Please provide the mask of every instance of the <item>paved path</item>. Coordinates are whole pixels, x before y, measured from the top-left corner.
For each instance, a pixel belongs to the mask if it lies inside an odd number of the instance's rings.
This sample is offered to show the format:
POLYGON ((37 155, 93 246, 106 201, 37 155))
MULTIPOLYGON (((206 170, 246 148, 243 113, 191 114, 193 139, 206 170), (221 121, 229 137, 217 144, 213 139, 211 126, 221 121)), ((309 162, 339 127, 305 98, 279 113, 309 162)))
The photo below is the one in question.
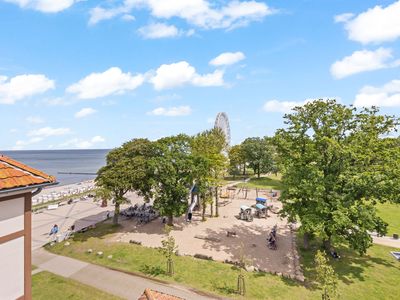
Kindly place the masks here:
MULTIPOLYGON (((53 210, 49 210, 45 209, 38 213, 34 213, 32 216, 32 250, 39 249, 50 241, 49 233, 54 224, 58 225, 60 229, 60 233, 64 233, 73 225, 75 225, 75 231, 80 230, 80 229, 100 222, 106 219, 106 214, 110 211, 111 217, 114 210, 114 206, 110 205, 107 207, 101 207, 99 202, 94 202, 90 199, 88 199, 61 206, 53 210)), ((140 197, 133 193, 129 193, 129 199, 138 201, 136 200, 140 197)), ((122 208, 127 207, 130 205, 123 205, 122 208)))
POLYGON ((379 244, 382 245, 396 248, 400 248, 400 239, 394 239, 391 237, 379 237, 372 235, 371 235, 375 244, 379 244))
POLYGON ((36 273, 41 269, 55 274, 78 281, 82 283, 125 299, 138 299, 143 292, 145 288, 148 288, 189 300, 217 299, 201 295, 185 287, 169 284, 160 283, 149 279, 120 272, 111 270, 107 268, 91 264, 70 258, 53 254, 43 249, 39 249, 34 251, 32 256, 33 264, 39 268, 33 271, 36 273))
POLYGON ((91 200, 87 200, 85 201, 80 201, 69 205, 65 205, 53 210, 48 210, 46 209, 39 213, 34 213, 32 216, 32 250, 38 249, 49 242, 49 233, 54 224, 58 225, 60 229, 60 232, 65 232, 71 225, 75 224, 76 231, 80 229, 99 222, 105 219, 108 211, 113 211, 114 207, 101 208, 99 203, 95 203, 91 200))

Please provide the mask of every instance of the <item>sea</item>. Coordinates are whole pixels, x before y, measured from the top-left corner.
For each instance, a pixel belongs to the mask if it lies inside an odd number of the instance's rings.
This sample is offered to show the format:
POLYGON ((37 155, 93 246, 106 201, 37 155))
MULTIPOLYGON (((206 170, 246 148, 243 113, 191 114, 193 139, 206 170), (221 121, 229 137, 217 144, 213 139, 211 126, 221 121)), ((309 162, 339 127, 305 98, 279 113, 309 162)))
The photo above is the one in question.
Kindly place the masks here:
POLYGON ((111 150, 103 149, 89 150, 30 150, 8 151, 0 151, 0 153, 25 164, 51 175, 55 176, 60 185, 65 185, 72 184, 88 180, 94 179, 99 168, 105 165, 107 153, 111 150))

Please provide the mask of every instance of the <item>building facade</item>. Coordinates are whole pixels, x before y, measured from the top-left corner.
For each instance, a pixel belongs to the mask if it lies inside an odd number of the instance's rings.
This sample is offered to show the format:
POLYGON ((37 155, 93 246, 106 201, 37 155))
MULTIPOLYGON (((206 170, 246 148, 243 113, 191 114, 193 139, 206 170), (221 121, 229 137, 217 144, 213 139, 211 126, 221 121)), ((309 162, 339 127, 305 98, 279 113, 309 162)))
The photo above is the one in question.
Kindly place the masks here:
POLYGON ((0 155, 0 299, 5 300, 24 299, 31 300, 31 210, 32 196, 40 192, 43 187, 56 184, 55 178, 35 169, 31 168, 8 157, 0 155))

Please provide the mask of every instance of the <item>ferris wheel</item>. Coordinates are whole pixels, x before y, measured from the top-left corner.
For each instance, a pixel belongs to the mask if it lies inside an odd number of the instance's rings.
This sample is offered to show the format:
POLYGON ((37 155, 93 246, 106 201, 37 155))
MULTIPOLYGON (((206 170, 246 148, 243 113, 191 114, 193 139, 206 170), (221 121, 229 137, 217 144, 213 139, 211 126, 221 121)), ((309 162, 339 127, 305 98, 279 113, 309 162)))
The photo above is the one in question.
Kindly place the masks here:
POLYGON ((225 112, 221 112, 217 114, 215 121, 214 128, 220 128, 224 134, 226 138, 226 142, 229 147, 231 140, 231 135, 229 121, 227 114, 225 112))

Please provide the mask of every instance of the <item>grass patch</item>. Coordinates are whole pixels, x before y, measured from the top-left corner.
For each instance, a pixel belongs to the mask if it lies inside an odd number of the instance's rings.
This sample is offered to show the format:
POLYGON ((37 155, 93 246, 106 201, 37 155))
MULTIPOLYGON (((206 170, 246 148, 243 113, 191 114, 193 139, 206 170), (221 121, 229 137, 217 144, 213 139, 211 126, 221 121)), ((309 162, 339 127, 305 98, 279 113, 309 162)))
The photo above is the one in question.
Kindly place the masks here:
POLYGON ((393 235, 393 233, 396 233, 400 235, 400 204, 388 203, 383 203, 385 204, 378 203, 377 206, 378 214, 383 220, 389 224, 388 227, 388 231, 387 235, 393 235))
POLYGON ((246 183, 239 183, 238 186, 241 187, 265 189, 268 189, 281 190, 282 186, 280 175, 277 176, 273 175, 269 175, 269 176, 258 178, 252 178, 246 183))
POLYGON ((46 271, 42 271, 32 277, 32 298, 36 300, 60 299, 95 300, 99 299, 110 300, 117 300, 122 298, 111 295, 86 285, 80 283, 74 280, 64 278, 46 271))
MULTIPOLYGON (((108 242, 106 238, 119 229, 109 224, 101 224, 95 229, 75 236, 70 245, 66 247, 61 243, 47 249, 55 253, 68 256, 85 261, 141 274, 162 280, 179 283, 212 293, 237 299, 243 299, 235 294, 238 271, 235 267, 220 262, 200 260, 189 257, 178 256, 174 258, 175 264, 175 275, 170 277, 165 274, 166 267, 165 258, 155 249, 133 244, 108 242), (99 257, 94 254, 98 251, 103 251, 105 256, 99 257), (93 249, 93 253, 87 254, 87 249, 93 249), (112 259, 107 258, 109 254, 113 255, 112 259)), ((339 250, 343 258, 339 261, 331 261, 339 276, 339 292, 342 299, 396 299, 400 277, 400 264, 389 253, 392 249, 384 246, 374 245, 365 256, 361 257, 351 251, 344 249, 339 250)), ((314 246, 313 250, 306 251, 300 250, 303 266, 305 271, 306 283, 302 284, 296 281, 267 273, 246 273, 246 299, 321 299, 320 291, 314 288, 314 271, 313 256, 317 248, 314 246)))
POLYGON ((31 271, 32 271, 38 268, 37 266, 33 265, 31 265, 31 271))
MULTIPOLYGON (((362 256, 357 255, 354 251, 344 248, 338 249, 342 259, 338 260, 330 259, 332 265, 339 277, 338 293, 341 299, 357 300, 362 299, 398 299, 398 283, 400 280, 400 263, 393 258, 389 252, 396 249, 375 244, 368 250, 366 255, 362 256)), ((304 274, 309 283, 313 284, 315 277, 314 266, 313 259, 318 246, 312 245, 312 250, 306 251, 299 245, 304 274)))
MULTIPOLYGON (((62 242, 52 247, 47 246, 48 250, 55 253, 68 256, 85 261, 136 273, 140 273, 150 277, 194 287, 199 290, 233 298, 243 298, 235 294, 238 270, 231 265, 213 261, 202 260, 184 256, 178 256, 174 258, 175 275, 170 277, 165 274, 166 268, 166 260, 157 249, 149 248, 138 245, 125 243, 113 243, 106 240, 119 227, 113 227, 109 224, 101 224, 94 229, 81 234, 76 234, 70 245, 64 247, 62 242), (101 258, 94 253, 101 250, 104 254, 101 258), (93 253, 87 253, 87 249, 92 249, 93 253), (107 258, 109 254, 113 255, 112 259, 107 258)), ((247 292, 246 299, 282 299, 283 294, 288 299, 308 299, 311 292, 305 287, 294 281, 270 274, 264 273, 246 273, 246 284, 247 292)))

